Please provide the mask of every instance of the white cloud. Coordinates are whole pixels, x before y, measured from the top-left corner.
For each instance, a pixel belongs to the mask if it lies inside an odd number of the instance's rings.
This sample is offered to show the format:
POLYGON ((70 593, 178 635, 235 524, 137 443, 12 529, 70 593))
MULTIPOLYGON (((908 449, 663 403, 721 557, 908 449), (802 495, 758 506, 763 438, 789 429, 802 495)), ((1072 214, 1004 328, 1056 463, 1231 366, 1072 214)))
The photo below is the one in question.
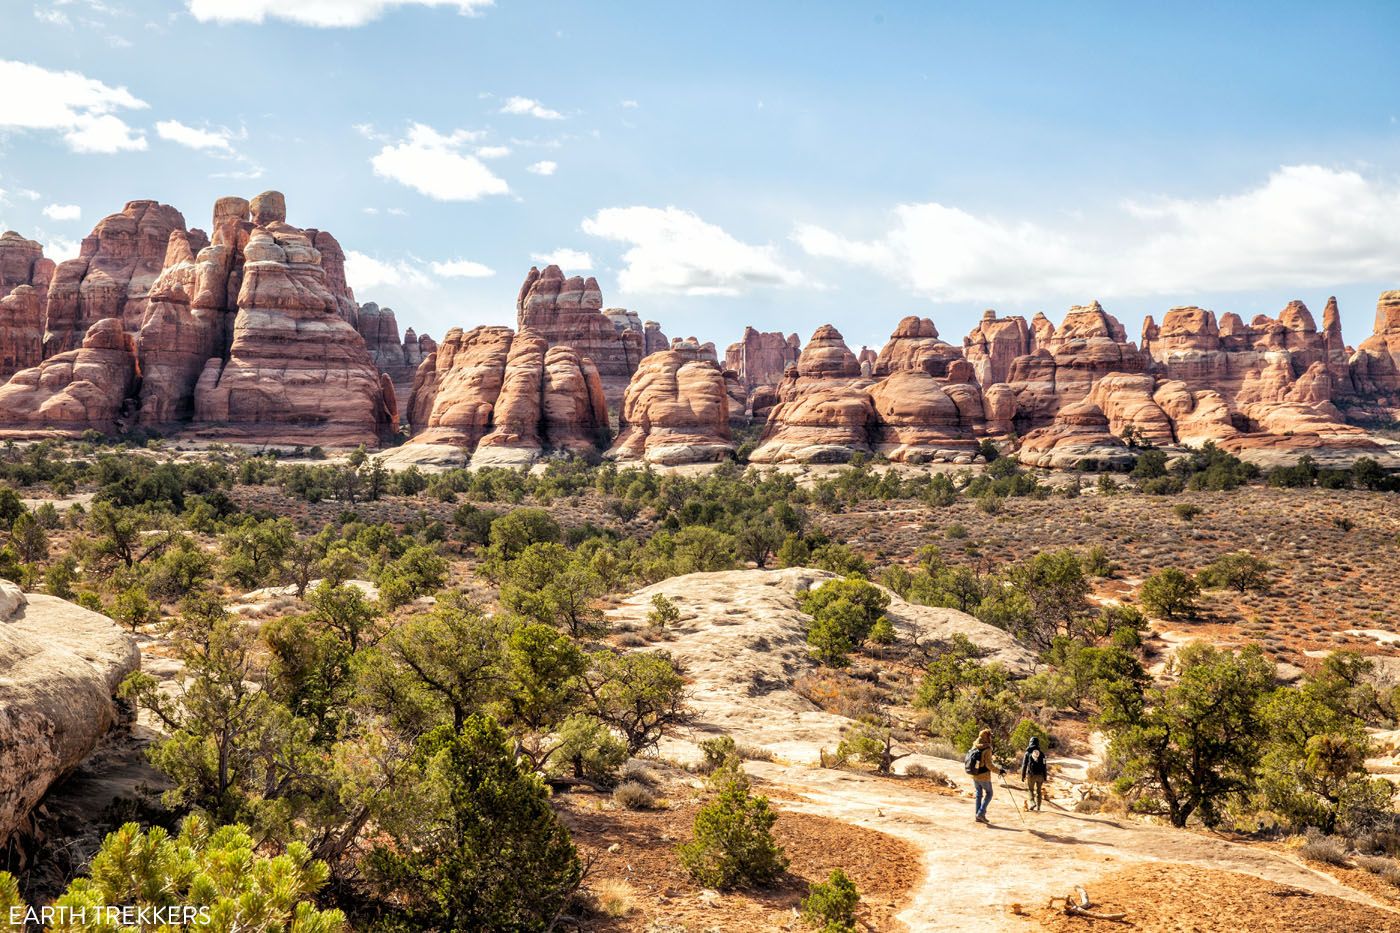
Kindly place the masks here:
POLYGON ((56 262, 61 262, 78 257, 80 253, 81 241, 59 237, 50 237, 44 244, 44 256, 56 262))
POLYGON ((556 162, 549 160, 542 160, 532 164, 527 167, 527 171, 542 176, 549 176, 554 175, 558 167, 556 162))
POLYGON ((539 101, 529 98, 517 96, 509 97, 500 109, 501 113, 532 116, 540 119, 553 120, 563 119, 563 114, 555 110, 544 107, 539 101))
POLYGON ((484 278, 494 276, 496 271, 481 263, 469 260, 459 259, 443 262, 431 262, 431 269, 437 276, 449 278, 484 278))
POLYGON ((593 271, 594 263, 592 256, 587 252, 569 248, 559 248, 550 253, 533 254, 531 258, 533 262, 543 265, 555 265, 571 273, 579 273, 593 271))
POLYGON ((59 131, 72 151, 83 153, 109 153, 147 149, 145 136, 128 125, 113 111, 145 109, 148 105, 122 87, 114 88, 74 71, 53 71, 23 62, 0 60, 0 86, 12 89, 11 93, 0 95, 0 129, 59 131))
POLYGON ((631 99, 626 99, 621 101, 621 106, 626 109, 636 109, 640 106, 638 101, 631 99))
POLYGON ((506 157, 511 153, 511 149, 506 146, 483 146, 476 149, 476 155, 482 159, 494 159, 506 157))
POLYGON ((605 209, 583 221, 582 229, 589 234, 632 244, 623 256, 626 266, 619 275, 619 285, 624 292, 734 295, 754 286, 783 286, 797 284, 799 276, 781 263, 773 247, 746 244, 693 213, 673 207, 663 209, 637 206, 605 209))
POLYGON ((158 121, 155 126, 158 135, 163 139, 195 150, 207 150, 226 153, 232 153, 231 139, 235 136, 229 129, 221 128, 211 130, 192 127, 175 120, 158 121))
POLYGON ((346 254, 345 266, 347 282, 355 292, 370 291, 384 286, 397 287, 407 286, 432 287, 432 281, 419 267, 406 261, 383 261, 350 249, 346 254))
POLYGON ((485 196, 509 193, 509 187, 505 180, 497 176, 475 155, 463 151, 464 147, 480 138, 481 133, 458 129, 445 135, 422 123, 411 126, 407 139, 386 146, 370 160, 375 174, 411 187, 429 197, 443 201, 475 201, 485 196))
POLYGON ((71 27, 72 23, 66 13, 59 9, 45 9, 41 7, 36 7, 33 11, 35 18, 42 22, 61 27, 71 27))
POLYGON ((406 6, 443 7, 454 9, 462 15, 476 15, 493 4, 493 0, 188 0, 189 11, 198 21, 205 22, 262 24, 269 19, 279 19, 301 25, 320 27, 358 27, 377 19, 390 9, 406 6))
POLYGON ((1400 184, 1366 177, 1357 172, 1310 165, 1281 167, 1257 188, 1214 198, 1126 201, 1104 216, 1067 218, 1056 224, 980 216, 938 203, 904 204, 894 208, 887 231, 874 239, 850 238, 816 225, 798 224, 792 238, 810 255, 868 267, 931 299, 951 301, 1040 299, 1052 296, 1138 295, 1206 291, 1239 291, 1279 286, 1299 287, 1394 280, 1400 273, 1400 184))
POLYGON ((81 209, 79 205, 68 205, 50 204, 43 208, 42 212, 45 217, 55 221, 71 221, 81 219, 81 209))

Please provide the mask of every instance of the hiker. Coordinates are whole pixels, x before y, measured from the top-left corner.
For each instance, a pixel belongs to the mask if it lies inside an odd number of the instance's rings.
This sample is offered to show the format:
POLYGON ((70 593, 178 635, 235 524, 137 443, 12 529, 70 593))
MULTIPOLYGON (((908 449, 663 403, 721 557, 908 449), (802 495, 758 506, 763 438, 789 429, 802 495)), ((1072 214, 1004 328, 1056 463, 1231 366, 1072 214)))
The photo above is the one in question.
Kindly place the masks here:
POLYGON ((1022 760, 1021 773, 1022 779, 1027 787, 1029 801, 1028 808, 1040 812, 1043 796, 1043 788, 1048 775, 1048 763, 1037 736, 1031 736, 1022 760))
MULTIPOLYGON (((992 798, 993 791, 991 779, 991 773, 994 767, 991 748, 992 744, 991 731, 984 728, 980 732, 976 741, 967 754, 965 761, 965 771, 973 777, 975 789, 975 804, 976 822, 987 824, 986 810, 992 798)), ((1005 769, 996 768, 1000 774, 1005 775, 1005 769)))

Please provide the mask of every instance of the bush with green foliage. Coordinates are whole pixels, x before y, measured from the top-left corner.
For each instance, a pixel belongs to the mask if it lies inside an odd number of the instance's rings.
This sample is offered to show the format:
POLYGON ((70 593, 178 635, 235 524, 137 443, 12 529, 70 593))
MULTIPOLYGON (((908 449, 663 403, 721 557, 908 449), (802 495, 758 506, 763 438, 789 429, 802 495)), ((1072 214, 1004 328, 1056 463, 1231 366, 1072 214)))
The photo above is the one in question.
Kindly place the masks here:
POLYGON ((430 802, 420 811, 401 815, 404 823, 386 828, 394 841, 376 844, 366 859, 368 875, 385 896, 406 899, 406 919, 413 927, 452 930, 503 930, 542 931, 554 928, 578 888, 583 872, 574 844, 550 804, 542 780, 520 768, 510 750, 505 732, 489 716, 471 715, 457 731, 443 726, 423 736, 416 751, 430 802))
POLYGON ((801 918, 806 924, 815 928, 822 933, 856 933, 856 912, 860 899, 856 884, 839 868, 831 871, 826 882, 815 882, 810 885, 808 894, 803 900, 801 906, 801 918))
POLYGON ((1110 765, 1118 775, 1114 787, 1136 812, 1163 815, 1179 828, 1197 812, 1208 827, 1218 823, 1230 801, 1251 788, 1264 749, 1266 731, 1260 715, 1260 699, 1273 687, 1274 665, 1257 645, 1246 646, 1239 654, 1194 641, 1178 651, 1173 662, 1179 677, 1167 687, 1147 690, 1139 713, 1111 726, 1110 765))
POLYGON ((1268 561, 1244 551, 1224 555, 1209 564, 1197 574, 1197 580, 1205 587, 1228 588, 1244 593, 1251 589, 1261 590, 1266 587, 1274 568, 1268 561))
POLYGON ((1200 586, 1194 578, 1177 568, 1164 568, 1145 579, 1139 590, 1138 597, 1149 612, 1169 620, 1192 616, 1196 610, 1196 600, 1200 593, 1200 586))
POLYGON ((725 765, 716 774, 714 782, 718 788, 716 797, 699 809, 694 821, 693 839, 677 848, 681 863, 695 881, 705 887, 725 891, 740 887, 763 886, 773 881, 786 870, 788 861, 782 849, 772 837, 771 828, 778 818, 765 796, 750 794, 750 783, 736 760, 725 765))
POLYGON ((823 663, 839 667, 847 664, 847 655, 865 641, 889 604, 889 597, 884 591, 863 579, 853 576, 844 579, 830 580, 802 595, 799 602, 802 611, 813 617, 806 639, 813 647, 815 656, 823 663))
MULTIPOLYGON (((183 821, 179 835, 173 838, 160 826, 143 832, 137 823, 128 823, 107 836, 84 876, 74 880, 52 906, 93 918, 74 928, 97 930, 116 929, 95 921, 104 907, 127 907, 164 911, 172 919, 183 909, 198 912, 188 926, 223 933, 337 933, 349 927, 342 911, 319 909, 314 901, 328 879, 327 865, 314 859, 306 846, 294 841, 281 855, 260 855, 246 827, 231 824, 212 829, 205 818, 190 815, 183 821)), ((0 870, 0 908, 10 917, 12 908, 25 911, 13 878, 0 870)), ((162 930, 185 928, 185 918, 182 914, 162 930)))

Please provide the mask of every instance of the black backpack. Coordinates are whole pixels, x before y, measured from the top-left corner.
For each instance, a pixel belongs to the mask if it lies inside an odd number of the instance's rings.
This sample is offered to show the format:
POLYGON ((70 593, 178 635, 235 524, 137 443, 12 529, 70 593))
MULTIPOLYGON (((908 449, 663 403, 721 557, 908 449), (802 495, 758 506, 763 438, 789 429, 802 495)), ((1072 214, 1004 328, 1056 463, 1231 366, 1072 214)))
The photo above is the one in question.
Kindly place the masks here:
POLYGON ((1046 758, 1042 750, 1039 748, 1027 751, 1027 771, 1028 775, 1038 777, 1046 777, 1048 771, 1046 758))
POLYGON ((974 745, 967 753, 964 762, 965 772, 972 775, 980 774, 984 769, 981 762, 983 748, 974 745))

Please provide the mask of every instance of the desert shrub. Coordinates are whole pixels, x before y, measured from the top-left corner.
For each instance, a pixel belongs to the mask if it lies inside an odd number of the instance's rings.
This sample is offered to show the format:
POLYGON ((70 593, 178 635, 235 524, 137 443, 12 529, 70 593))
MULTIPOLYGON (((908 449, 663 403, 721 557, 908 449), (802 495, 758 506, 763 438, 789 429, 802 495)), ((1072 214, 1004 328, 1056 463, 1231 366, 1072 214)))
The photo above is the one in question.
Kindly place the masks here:
POLYGON ((810 566, 843 575, 863 575, 869 572, 869 565, 864 557, 847 545, 833 542, 821 545, 813 549, 810 556, 810 566))
POLYGON ((442 726, 420 739, 418 753, 428 785, 433 788, 431 812, 417 815, 438 829, 409 842, 400 838, 375 845, 366 861, 372 880, 407 900, 406 919, 410 928, 544 930, 553 928, 579 886, 583 871, 568 832, 550 806, 546 789, 538 777, 521 768, 508 747, 506 733, 489 718, 473 715, 456 731, 442 726))
POLYGON ((762 746, 745 743, 739 743, 735 749, 740 759, 748 761, 760 761, 771 762, 777 759, 774 753, 762 746))
POLYGON ((706 887, 724 891, 738 887, 767 885, 786 870, 787 859, 770 832, 777 818, 766 797, 751 794, 748 779, 735 763, 723 768, 717 796, 697 813, 694 823, 694 838, 677 849, 681 863, 696 882, 706 887))
POLYGON ((1085 554, 1081 560, 1083 571, 1090 576, 1101 578, 1109 578, 1118 570, 1117 566, 1110 558, 1106 549, 1100 545, 1093 545, 1085 554))
POLYGON ((702 740, 699 744, 703 757, 697 768, 701 773, 708 774, 714 773, 726 764, 739 759, 736 743, 733 738, 727 735, 722 735, 711 739, 702 740))
POLYGON ((872 626, 868 635, 868 641, 877 645, 890 645, 896 642, 898 636, 888 617, 882 616, 872 626))
POLYGON ((853 719, 858 719, 878 712, 881 700, 879 691, 869 683, 851 678, 843 673, 827 670, 816 670, 803 675, 794 682, 793 690, 822 710, 853 719))
POLYGON ((1358 856, 1355 860, 1358 866, 1395 886, 1400 887, 1400 862, 1392 858, 1372 856, 1358 856))
POLYGON ((1349 863, 1344 845, 1335 837, 1316 832, 1310 832, 1298 852, 1306 859, 1340 867, 1347 867, 1349 863))
POLYGON ((1012 731, 1009 739, 1009 743, 1012 749, 1027 749, 1031 737, 1038 737, 1041 749, 1049 749, 1052 745, 1052 738, 1049 732, 1032 718, 1023 718, 1012 731))
POLYGON ((676 622, 680 617, 680 612, 675 603, 662 593, 656 593, 651 600, 652 607, 648 612, 647 618, 648 622, 652 627, 663 628, 676 622))
MULTIPOLYGON (((285 852, 274 857, 260 856, 246 827, 234 825, 213 828, 199 815, 184 819, 177 838, 160 826, 143 832, 137 823, 128 823, 107 836, 91 864, 88 877, 76 878, 54 904, 75 914, 85 910, 95 917, 104 907, 169 908, 173 905, 208 907, 210 928, 266 933, 295 930, 301 933, 335 933, 348 927, 342 911, 318 909, 314 899, 329 877, 326 863, 314 859, 304 843, 292 843, 285 852)), ((0 870, 0 907, 24 913, 13 877, 0 870)))
POLYGON ((1205 567, 1196 576, 1201 584, 1208 587, 1231 588, 1243 593, 1251 589, 1259 590, 1266 587, 1273 568, 1270 563, 1247 552, 1241 551, 1222 556, 1205 567))
POLYGON ((628 781, 619 785, 613 790, 612 797, 613 801, 623 807, 630 810, 645 810, 652 809, 656 804, 656 798, 653 792, 643 784, 633 781, 628 781))
POLYGON ((560 744, 554 756, 556 771, 567 768, 575 777, 608 786, 616 782, 619 772, 628 758, 627 745, 604 724, 593 716, 577 713, 565 719, 559 729, 560 744))
POLYGON ((1202 507, 1196 504, 1187 502, 1181 502, 1173 505, 1173 511, 1178 518, 1185 522, 1191 522, 1203 512, 1202 507))
POLYGON ((590 892, 593 910, 604 917, 615 918, 622 918, 632 915, 637 910, 638 900, 635 890, 627 881, 619 879, 602 879, 591 885, 590 892))
POLYGON ((840 667, 847 663, 847 655, 865 641, 889 604, 889 597, 884 591, 862 579, 849 577, 843 580, 831 580, 803 595, 800 601, 801 609, 814 618, 806 636, 818 659, 831 666, 840 667))
POLYGON ((804 922, 824 933, 853 933, 856 929, 855 912, 860 899, 856 884, 839 868, 831 872, 826 882, 811 883, 807 897, 802 900, 801 917, 804 922))
POLYGON ((928 780, 937 785, 947 787, 957 787, 956 782, 947 777, 943 772, 932 769, 917 763, 907 765, 904 773, 907 777, 928 780))
POLYGON ((1176 568, 1166 568, 1151 575, 1142 583, 1138 596, 1148 611, 1167 619, 1189 617, 1195 612, 1200 586, 1191 576, 1176 568))
POLYGON ((1269 472, 1265 481, 1271 486, 1286 488, 1299 488, 1312 486, 1318 477, 1319 471, 1315 461, 1312 457, 1305 455, 1296 463, 1286 467, 1279 467, 1269 472))

